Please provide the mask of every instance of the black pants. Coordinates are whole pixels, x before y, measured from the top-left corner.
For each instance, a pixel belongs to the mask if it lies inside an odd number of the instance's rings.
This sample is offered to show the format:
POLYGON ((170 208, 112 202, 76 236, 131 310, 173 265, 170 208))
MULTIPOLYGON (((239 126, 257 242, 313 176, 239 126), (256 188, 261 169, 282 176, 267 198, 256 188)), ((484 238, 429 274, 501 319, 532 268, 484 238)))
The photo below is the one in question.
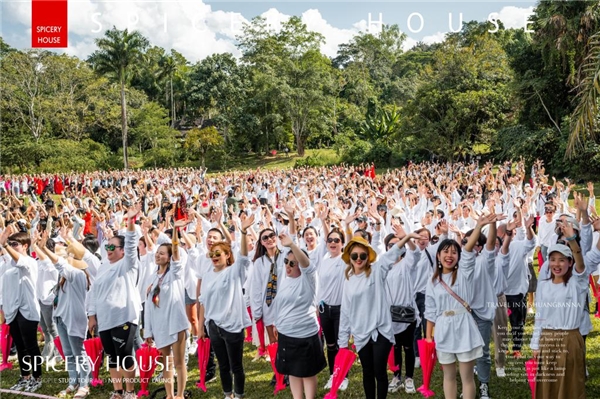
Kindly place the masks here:
POLYGON ((511 327, 511 333, 513 342, 512 351, 520 351, 522 346, 522 342, 523 330, 526 317, 527 308, 526 301, 526 296, 522 293, 517 295, 506 295, 507 306, 510 311, 509 320, 511 327))
POLYGON ((424 316, 425 308, 425 293, 417 293, 415 298, 421 322, 418 326, 417 324, 414 334, 413 345, 413 349, 416 357, 419 357, 419 354, 417 341, 421 339, 426 337, 427 321, 424 316))
POLYGON ((37 341, 37 333, 38 321, 32 321, 27 319, 18 311, 14 320, 9 324, 10 328, 10 334, 17 349, 17 353, 21 376, 26 377, 31 375, 35 378, 41 377, 42 373, 42 360, 37 341))
POLYGON ((341 305, 334 306, 324 305, 320 305, 319 312, 321 326, 324 338, 327 345, 327 358, 330 375, 332 375, 334 371, 335 358, 339 350, 337 341, 338 339, 341 305))
POLYGON ((387 397, 388 389, 387 360, 392 346, 391 342, 380 333, 376 342, 371 339, 358 353, 362 367, 363 377, 363 386, 366 399, 384 399, 387 397))
POLYGON ((407 329, 400 333, 395 335, 395 341, 394 350, 395 362, 398 367, 398 371, 393 374, 400 378, 402 374, 402 352, 404 352, 406 363, 406 377, 412 379, 414 374, 415 360, 415 355, 413 347, 416 325, 416 321, 410 324, 407 329))
POLYGON ((212 348, 214 349, 219 365, 219 369, 222 387, 226 396, 232 392, 232 378, 231 374, 233 373, 233 381, 236 396, 242 397, 244 393, 245 377, 243 366, 243 355, 244 333, 243 329, 237 333, 229 332, 219 327, 211 320, 209 323, 209 334, 212 348))
POLYGON ((206 327, 207 326, 203 326, 205 332, 205 336, 209 337, 211 340, 210 348, 209 353, 209 358, 207 364, 206 374, 205 376, 207 381, 213 378, 216 374, 215 353, 212 342, 212 338, 209 331, 206 327))
POLYGON ((98 332, 105 352, 108 356, 108 364, 110 369, 118 368, 121 369, 131 370, 134 365, 134 360, 132 356, 133 346, 134 341, 137 330, 137 325, 129 322, 119 326, 115 327, 109 330, 102 331, 98 332))

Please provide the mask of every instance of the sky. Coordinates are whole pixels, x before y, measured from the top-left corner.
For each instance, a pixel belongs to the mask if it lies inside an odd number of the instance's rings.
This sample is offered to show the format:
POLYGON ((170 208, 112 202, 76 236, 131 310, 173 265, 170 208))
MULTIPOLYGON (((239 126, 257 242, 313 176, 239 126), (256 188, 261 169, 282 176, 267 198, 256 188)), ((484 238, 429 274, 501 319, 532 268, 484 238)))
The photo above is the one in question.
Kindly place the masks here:
MULTIPOLYGON (((85 58, 95 50, 94 40, 103 36, 104 32, 114 26, 120 29, 138 30, 154 45, 160 46, 169 51, 173 49, 183 54, 190 62, 194 63, 212 54, 230 52, 239 57, 235 36, 240 34, 243 24, 258 16, 265 17, 268 24, 276 30, 292 15, 300 16, 309 29, 320 33, 326 38, 321 50, 326 56, 334 57, 340 44, 347 43, 359 32, 375 33, 381 29, 381 23, 388 25, 397 24, 408 36, 403 49, 408 50, 419 41, 427 43, 441 42, 448 31, 459 30, 461 18, 465 22, 472 20, 484 21, 490 18, 501 20, 507 28, 524 28, 528 16, 533 13, 536 1, 532 0, 504 1, 494 0, 466 0, 462 1, 438 0, 406 1, 402 0, 374 1, 342 1, 336 0, 316 1, 182 0, 112 0, 108 1, 68 0, 69 48, 53 50, 85 58)), ((10 46, 20 49, 31 49, 31 0, 1 0, 0 35, 10 46)))

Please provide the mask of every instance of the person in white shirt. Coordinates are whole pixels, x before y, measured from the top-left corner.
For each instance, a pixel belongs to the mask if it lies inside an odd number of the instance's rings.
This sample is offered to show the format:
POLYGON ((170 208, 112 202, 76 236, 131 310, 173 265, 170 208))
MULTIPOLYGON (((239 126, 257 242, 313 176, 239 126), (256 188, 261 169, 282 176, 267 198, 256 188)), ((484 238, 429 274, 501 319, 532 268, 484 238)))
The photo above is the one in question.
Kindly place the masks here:
POLYGON ((444 395, 446 399, 457 398, 456 367, 456 361, 458 359, 464 399, 475 399, 474 365, 476 360, 482 356, 484 343, 467 301, 473 299, 473 282, 476 259, 473 250, 481 233, 482 227, 495 222, 496 214, 479 217, 476 226, 462 250, 459 243, 451 239, 444 240, 439 245, 436 256, 436 267, 432 278, 428 282, 426 294, 426 306, 425 317, 428 319, 426 341, 433 342, 434 335, 438 360, 442 366, 444 375, 444 395))
POLYGON ((354 343, 359 355, 362 367, 364 392, 367 399, 382 399, 387 397, 388 391, 388 378, 386 370, 387 359, 394 341, 391 315, 385 289, 385 281, 389 271, 399 256, 401 252, 397 244, 387 252, 376 262, 377 256, 375 251, 363 237, 354 237, 345 247, 342 258, 347 265, 345 273, 346 279, 344 284, 341 311, 338 344, 340 348, 347 348, 350 335, 354 336, 354 343))
POLYGON ((139 267, 137 256, 137 246, 138 242, 135 230, 134 220, 140 212, 139 204, 127 213, 128 227, 125 237, 115 236, 109 239, 106 249, 108 264, 102 264, 88 294, 88 329, 93 332, 98 331, 105 352, 109 356, 108 364, 114 390, 111 399, 135 399, 134 384, 135 372, 132 354, 134 340, 141 310, 141 304, 139 294, 136 288, 136 282, 138 277, 139 267), (125 379, 125 393, 123 389, 123 379, 125 379), (117 345, 120 341, 123 345, 117 345))
MULTIPOLYGON (((33 249, 38 255, 38 279, 36 287, 36 293, 39 301, 40 311, 40 323, 44 336, 44 348, 42 351, 42 356, 48 365, 52 365, 60 355, 54 344, 54 340, 58 335, 56 325, 52 316, 53 312, 53 303, 55 294, 53 289, 58 280, 58 271, 46 258, 39 255, 40 251, 33 249)), ((54 252, 56 244, 53 240, 47 240, 46 247, 50 250, 54 252)))
POLYGON ((179 220, 174 223, 172 244, 163 243, 157 249, 155 255, 155 262, 157 269, 152 278, 152 282, 146 292, 144 322, 144 337, 149 345, 155 345, 161 352, 165 366, 163 373, 167 397, 183 398, 184 391, 187 379, 187 371, 185 363, 187 332, 189 325, 185 310, 184 284, 185 266, 180 257, 179 238, 178 230, 186 226, 188 220, 179 220), (177 395, 174 397, 173 370, 173 365, 177 373, 177 395))
MULTIPOLYGON (((69 386, 58 394, 58 398, 65 398, 74 394, 74 399, 84 399, 89 395, 90 367, 83 343, 86 337, 86 320, 85 305, 87 293, 91 284, 91 277, 88 271, 88 264, 82 260, 85 249, 78 241, 70 242, 65 255, 72 254, 73 256, 67 259, 58 256, 47 248, 46 241, 48 237, 48 233, 44 231, 41 242, 41 249, 49 259, 51 263, 58 271, 60 275, 59 283, 55 288, 55 302, 53 315, 57 325, 65 359, 66 367, 69 377, 69 386)), ((45 256, 40 253, 40 249, 34 244, 34 248, 41 258, 45 256)), ((38 236, 33 236, 36 241, 38 236)))
POLYGON ((552 202, 547 202, 544 208, 544 215, 540 217, 538 227, 538 231, 539 243, 542 256, 542 265, 547 258, 547 252, 548 248, 552 245, 552 239, 555 232, 556 220, 558 219, 558 215, 556 213, 556 208, 552 202))
MULTIPOLYGON (((240 398, 244 397, 245 377, 242 360, 243 356, 244 329, 252 324, 245 305, 243 294, 243 286, 250 263, 247 257, 248 253, 248 248, 246 240, 247 230, 254 222, 254 215, 244 219, 241 226, 240 258, 236 261, 230 244, 226 242, 218 242, 213 244, 208 255, 212 262, 212 266, 203 274, 202 291, 198 299, 200 304, 198 308, 198 314, 199 322, 207 328, 218 362, 222 388, 226 398, 240 398)), ((205 338, 204 330, 199 328, 200 340, 205 338)))
POLYGON ((286 278, 281 281, 278 295, 274 300, 276 316, 275 325, 278 337, 278 348, 275 366, 280 374, 289 375, 290 387, 294 399, 314 399, 317 391, 317 374, 326 367, 326 363, 321 340, 318 335, 319 327, 316 312, 317 280, 316 265, 310 262, 308 255, 296 245, 288 235, 282 233, 279 237, 282 246, 290 249, 284 260, 286 274, 286 278))
MULTIPOLYGON (((581 310, 584 306, 588 288, 588 276, 579 245, 575 239, 569 239, 568 246, 561 244, 554 244, 548 251, 550 279, 540 280, 536 294, 536 317, 533 334, 530 346, 533 352, 533 357, 539 360, 538 372, 549 378, 538 379, 536 383, 536 399, 549 398, 558 399, 585 398, 585 345, 579 330, 581 322, 581 310)), ((572 225, 563 225, 563 231, 566 237, 576 236, 572 225)))
POLYGON ((7 226, 0 236, 0 244, 3 248, 4 255, 3 260, 6 266, 2 281, 2 290, 3 300, 1 309, 4 314, 6 324, 10 325, 10 334, 16 346, 21 377, 11 390, 34 392, 42 387, 42 378, 41 356, 37 341, 37 328, 40 318, 39 304, 36 294, 38 267, 34 259, 28 255, 31 242, 27 233, 18 231, 15 223, 7 226))

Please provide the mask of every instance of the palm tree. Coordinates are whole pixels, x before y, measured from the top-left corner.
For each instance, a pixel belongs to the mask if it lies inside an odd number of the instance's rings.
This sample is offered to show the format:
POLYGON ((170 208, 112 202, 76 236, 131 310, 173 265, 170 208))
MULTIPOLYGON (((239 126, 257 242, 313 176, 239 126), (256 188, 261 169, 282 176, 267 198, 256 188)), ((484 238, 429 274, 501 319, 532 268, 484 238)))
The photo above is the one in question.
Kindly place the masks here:
POLYGON ((122 31, 118 30, 114 27, 110 30, 106 31, 104 37, 95 40, 98 49, 90 56, 89 61, 94 69, 99 73, 108 77, 112 80, 120 85, 121 115, 124 169, 128 169, 127 140, 127 115, 125 91, 125 87, 130 81, 135 71, 137 65, 141 65, 145 51, 149 44, 148 40, 142 35, 136 31, 130 33, 127 29, 122 31))
POLYGON ((172 55, 168 55, 162 57, 159 63, 161 69, 159 75, 160 79, 164 78, 168 78, 170 89, 170 95, 171 117, 171 127, 174 127, 175 121, 175 108, 173 92, 173 80, 174 76, 177 71, 178 67, 174 58, 172 55))

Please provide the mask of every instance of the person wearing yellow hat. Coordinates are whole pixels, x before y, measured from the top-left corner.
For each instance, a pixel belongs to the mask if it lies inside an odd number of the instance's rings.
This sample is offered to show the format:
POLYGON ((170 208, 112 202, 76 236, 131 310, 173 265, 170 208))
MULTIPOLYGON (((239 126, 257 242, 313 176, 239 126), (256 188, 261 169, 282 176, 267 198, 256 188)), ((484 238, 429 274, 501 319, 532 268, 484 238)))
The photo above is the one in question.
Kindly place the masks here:
POLYGON ((391 315, 386 293, 385 283, 388 272, 401 254, 399 245, 395 245, 378 260, 376 252, 363 237, 354 237, 347 244, 342 255, 342 259, 347 265, 345 272, 346 281, 344 283, 339 329, 338 344, 340 348, 347 348, 350 335, 352 335, 362 366, 364 391, 367 399, 386 398, 388 391, 388 378, 386 370, 387 359, 394 340, 391 315))

